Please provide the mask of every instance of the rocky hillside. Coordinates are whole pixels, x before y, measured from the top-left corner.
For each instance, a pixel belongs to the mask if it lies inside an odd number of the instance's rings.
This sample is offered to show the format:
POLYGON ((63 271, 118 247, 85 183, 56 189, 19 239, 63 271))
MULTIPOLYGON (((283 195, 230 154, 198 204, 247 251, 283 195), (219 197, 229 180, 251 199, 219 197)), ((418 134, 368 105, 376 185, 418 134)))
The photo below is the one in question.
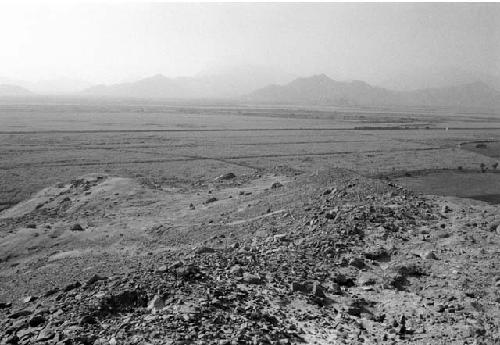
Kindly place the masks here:
POLYGON ((498 263, 500 232, 498 207, 466 200, 418 196, 391 183, 366 179, 350 171, 322 171, 312 176, 297 176, 291 171, 272 175, 238 176, 226 174, 207 184, 192 185, 189 190, 159 190, 154 186, 103 176, 88 177, 63 184, 36 196, 41 207, 25 203, 13 210, 2 213, 3 238, 21 233, 44 239, 44 246, 30 253, 29 247, 22 257, 3 257, 0 267, 0 340, 2 344, 252 344, 491 344, 500 342, 500 273, 498 263), (71 243, 47 236, 55 233, 48 227, 61 227, 56 238, 75 233, 80 251, 87 250, 87 256, 67 254, 71 243), (175 212, 181 212, 186 223, 180 228, 170 222, 175 212), (145 222, 159 216, 155 225, 145 222), (139 231, 138 224, 146 224, 144 232, 139 231), (103 207, 96 208, 100 199, 103 207))

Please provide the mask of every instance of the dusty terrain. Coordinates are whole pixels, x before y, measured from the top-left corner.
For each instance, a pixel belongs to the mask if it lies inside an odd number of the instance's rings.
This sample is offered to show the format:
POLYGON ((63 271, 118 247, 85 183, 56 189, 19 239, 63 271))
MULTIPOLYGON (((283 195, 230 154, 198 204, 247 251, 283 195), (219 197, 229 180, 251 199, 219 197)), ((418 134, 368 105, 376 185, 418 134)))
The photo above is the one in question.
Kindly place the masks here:
POLYGON ((494 165, 498 158, 495 148, 500 137, 500 120, 496 114, 465 114, 423 110, 265 109, 233 106, 189 107, 134 104, 119 109, 114 105, 71 106, 2 104, 0 166, 2 210, 0 214, 0 342, 8 344, 289 344, 293 343, 342 344, 495 344, 500 342, 500 270, 499 266, 500 214, 496 195, 500 195, 500 175, 494 165), (31 108, 32 121, 12 112, 14 108, 23 116, 31 108), (137 117, 138 107, 146 109, 137 117))

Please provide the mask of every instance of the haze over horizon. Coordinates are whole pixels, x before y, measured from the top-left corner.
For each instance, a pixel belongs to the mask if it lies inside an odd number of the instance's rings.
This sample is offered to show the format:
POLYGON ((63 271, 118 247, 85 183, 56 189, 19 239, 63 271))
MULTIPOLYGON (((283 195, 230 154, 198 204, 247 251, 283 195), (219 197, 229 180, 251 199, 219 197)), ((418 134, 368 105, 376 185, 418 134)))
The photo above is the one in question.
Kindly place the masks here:
POLYGON ((0 40, 3 44, 0 59, 0 77, 36 83, 40 80, 67 78, 84 81, 90 84, 113 83, 138 79, 157 74, 170 77, 195 76, 246 65, 260 66, 297 76, 304 76, 324 73, 337 80, 363 80, 373 84, 400 89, 433 86, 431 81, 438 73, 443 81, 459 79, 458 75, 489 76, 498 78, 500 74, 500 8, 499 4, 431 3, 404 4, 386 3, 347 4, 343 3, 300 4, 228 3, 174 4, 170 3, 100 4, 21 4, 5 3, 0 5, 0 40))

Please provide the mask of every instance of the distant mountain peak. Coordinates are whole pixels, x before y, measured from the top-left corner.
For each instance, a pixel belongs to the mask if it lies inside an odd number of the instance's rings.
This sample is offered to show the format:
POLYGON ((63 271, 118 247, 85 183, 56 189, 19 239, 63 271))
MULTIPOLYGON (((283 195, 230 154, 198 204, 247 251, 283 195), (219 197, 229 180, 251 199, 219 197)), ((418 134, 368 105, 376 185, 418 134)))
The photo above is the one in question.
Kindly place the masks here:
POLYGON ((424 69, 405 70, 388 77, 388 79, 380 82, 381 86, 401 91, 410 91, 422 89, 433 88, 453 87, 473 83, 480 81, 500 92, 500 75, 469 71, 458 68, 435 68, 431 70, 424 69))
POLYGON ((160 73, 156 74, 155 74, 147 78, 144 79, 155 80, 162 80, 169 79, 169 78, 160 73))
POLYGON ((373 87, 366 82, 361 80, 353 80, 352 79, 351 84, 355 85, 364 86, 373 87))
POLYGON ((222 69, 217 73, 207 74, 209 73, 200 74, 194 77, 177 77, 173 78, 167 77, 162 74, 157 74, 132 82, 116 84, 102 87, 94 87, 86 89, 84 93, 100 96, 139 97, 140 98, 179 98, 183 99, 210 98, 231 98, 240 97, 254 90, 275 83, 288 82, 294 78, 269 68, 246 66, 241 67, 222 69))
POLYGON ((0 84, 0 96, 15 96, 34 95, 32 94, 34 93, 27 89, 17 85, 7 84, 0 84))
POLYGON ((263 88, 255 91, 248 96, 246 100, 268 103, 274 103, 291 104, 295 103, 340 105, 383 106, 399 105, 406 106, 442 106, 463 107, 474 106, 493 108, 500 107, 500 93, 483 82, 479 82, 443 88, 430 88, 413 91, 394 91, 370 85, 364 81, 356 80, 348 82, 334 81, 324 74, 318 74, 308 77, 296 79, 288 84, 263 88))
POLYGON ((305 80, 315 82, 332 82, 333 80, 325 74, 318 74, 308 77, 299 78, 296 80, 305 80))
POLYGON ((326 75, 327 74, 321 73, 321 74, 317 74, 312 76, 311 78, 313 79, 320 80, 333 80, 326 75))
POLYGON ((465 85, 468 85, 472 87, 477 88, 478 88, 486 90, 493 90, 493 87, 492 87, 488 84, 480 80, 475 81, 465 85))

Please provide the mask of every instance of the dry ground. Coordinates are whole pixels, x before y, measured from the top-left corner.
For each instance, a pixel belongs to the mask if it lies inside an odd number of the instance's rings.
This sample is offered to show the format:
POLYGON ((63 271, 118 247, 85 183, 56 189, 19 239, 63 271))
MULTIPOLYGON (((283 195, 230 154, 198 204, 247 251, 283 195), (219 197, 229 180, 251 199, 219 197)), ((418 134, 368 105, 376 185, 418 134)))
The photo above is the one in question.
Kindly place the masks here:
MULTIPOLYGON (((135 101, 86 101, 41 99, 31 104, 15 104, 4 101, 0 103, 0 207, 7 207, 52 184, 92 172, 108 173, 120 176, 141 177, 160 185, 168 186, 209 180, 228 170, 241 174, 268 170, 278 166, 285 166, 298 171, 313 171, 322 167, 342 167, 370 176, 400 175, 411 171, 432 173, 436 170, 461 168, 467 171, 477 172, 481 163, 489 167, 497 161, 495 146, 500 137, 500 117, 489 112, 469 113, 439 109, 430 110, 418 109, 273 108, 230 105, 189 105, 139 103, 135 101), (487 149, 477 149, 471 144, 482 140, 492 141, 487 149)), ((465 191, 459 196, 491 194, 475 191, 465 191)), ((496 175, 488 177, 498 189, 498 179, 496 175)), ((426 192, 425 183, 411 183, 426 192)))
POLYGON ((5 330, 2 341, 70 343, 191 343, 260 342, 379 343, 452 344, 492 343, 500 338, 497 320, 499 315, 498 279, 499 207, 467 199, 419 196, 397 186, 404 185, 427 194, 490 197, 500 194, 500 175, 492 166, 498 159, 494 149, 500 139, 500 117, 490 113, 465 113, 441 109, 368 109, 251 107, 231 104, 193 105, 109 102, 55 101, 44 99, 31 104, 0 103, 0 229, 0 324, 5 330), (97 322, 81 322, 97 295, 130 289, 139 285, 149 301, 162 289, 177 289, 183 296, 168 300, 173 310, 146 311, 143 305, 108 315, 95 315, 97 322), (254 310, 266 304, 267 316, 239 311, 233 300, 220 298, 222 288, 224 295, 241 297, 254 310), (289 290, 291 282, 317 281, 326 294, 289 290), (70 283, 86 281, 96 273, 107 278, 99 285, 81 288, 70 283), (201 310, 180 312, 184 304, 208 299, 201 310), (29 317, 43 315, 43 323, 27 327, 29 317), (233 274, 235 264, 256 279, 233 274), (222 335, 213 329, 220 322, 230 328, 222 335), (160 320, 170 320, 173 328, 158 328, 160 320), (160 279, 155 272, 159 266, 168 267, 160 279), (191 266, 204 280, 191 279, 191 266), (269 340, 257 331, 269 326, 269 340), (474 143, 487 141, 489 146, 478 149, 474 143), (22 299, 31 295, 39 298, 22 304, 22 299), (16 309, 28 313, 16 321, 16 309), (235 178, 216 179, 231 171, 235 178), (47 290, 70 287, 46 296, 47 290), (480 162, 490 168, 480 173, 480 162), (180 267, 170 268, 180 259, 180 267))

